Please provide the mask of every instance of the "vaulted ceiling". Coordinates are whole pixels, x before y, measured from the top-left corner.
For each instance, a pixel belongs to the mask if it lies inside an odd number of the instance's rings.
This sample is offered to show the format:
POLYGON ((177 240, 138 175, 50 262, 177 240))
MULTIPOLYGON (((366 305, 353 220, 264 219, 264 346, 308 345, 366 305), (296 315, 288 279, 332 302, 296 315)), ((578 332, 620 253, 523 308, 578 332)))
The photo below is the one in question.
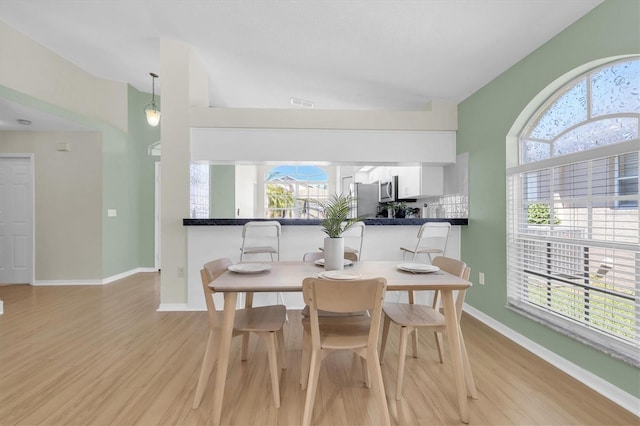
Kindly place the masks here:
POLYGON ((141 91, 151 92, 151 72, 160 73, 160 40, 164 37, 179 40, 194 47, 209 73, 211 105, 219 107, 298 108, 290 98, 308 101, 319 109, 359 109, 422 110, 433 99, 460 102, 597 6, 602 0, 428 0, 421 1, 331 0, 284 1, 270 0, 206 1, 202 0, 1 0, 0 20, 92 74, 104 78, 129 83, 141 91))

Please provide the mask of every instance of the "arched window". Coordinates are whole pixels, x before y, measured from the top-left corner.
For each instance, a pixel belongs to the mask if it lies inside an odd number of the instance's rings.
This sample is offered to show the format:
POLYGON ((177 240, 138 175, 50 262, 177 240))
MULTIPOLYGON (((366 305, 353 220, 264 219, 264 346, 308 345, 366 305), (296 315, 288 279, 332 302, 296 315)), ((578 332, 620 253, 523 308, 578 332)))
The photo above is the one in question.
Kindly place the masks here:
POLYGON ((640 102, 640 60, 636 57, 608 63, 579 76, 555 92, 531 117, 519 137, 519 164, 507 170, 508 205, 507 256, 508 278, 508 303, 510 308, 635 365, 639 365, 640 341, 640 238, 638 200, 638 165, 640 102))
POLYGON ((318 166, 304 165, 281 165, 268 170, 265 174, 265 203, 266 217, 275 218, 321 218, 320 202, 326 200, 328 191, 328 177, 327 172, 318 166))

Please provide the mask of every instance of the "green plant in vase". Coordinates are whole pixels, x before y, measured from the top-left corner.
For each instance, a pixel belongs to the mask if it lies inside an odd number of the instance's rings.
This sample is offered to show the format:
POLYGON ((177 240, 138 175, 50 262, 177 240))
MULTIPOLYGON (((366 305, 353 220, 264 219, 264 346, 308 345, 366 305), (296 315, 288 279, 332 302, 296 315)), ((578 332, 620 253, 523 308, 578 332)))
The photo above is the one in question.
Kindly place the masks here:
POLYGON ((331 238, 337 238, 341 237, 342 233, 351 227, 355 223, 363 219, 361 217, 355 218, 348 218, 350 212, 353 207, 355 199, 351 195, 334 194, 326 201, 321 203, 322 210, 325 218, 321 222, 322 230, 331 238))
POLYGON ((392 204, 395 212, 395 218, 405 218, 408 207, 408 204, 405 202, 396 202, 392 204))
POLYGON ((334 194, 327 200, 321 203, 322 209, 324 214, 324 218, 321 222, 322 230, 327 236, 324 240, 325 270, 338 270, 343 269, 344 249, 344 240, 341 235, 354 224, 362 219, 361 217, 353 218, 348 218, 349 214, 354 206, 355 199, 350 195, 334 194))

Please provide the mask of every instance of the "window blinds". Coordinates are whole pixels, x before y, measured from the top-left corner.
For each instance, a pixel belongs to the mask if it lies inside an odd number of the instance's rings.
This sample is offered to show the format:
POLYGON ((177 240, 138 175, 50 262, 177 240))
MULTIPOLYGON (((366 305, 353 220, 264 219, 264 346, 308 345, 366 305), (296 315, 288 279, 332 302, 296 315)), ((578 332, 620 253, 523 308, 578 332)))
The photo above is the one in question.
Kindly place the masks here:
POLYGON ((508 303, 512 308, 634 364, 639 366, 640 340, 640 238, 638 200, 638 149, 632 151, 590 159, 575 156, 575 162, 570 162, 572 157, 511 169, 508 173, 508 257, 508 303))

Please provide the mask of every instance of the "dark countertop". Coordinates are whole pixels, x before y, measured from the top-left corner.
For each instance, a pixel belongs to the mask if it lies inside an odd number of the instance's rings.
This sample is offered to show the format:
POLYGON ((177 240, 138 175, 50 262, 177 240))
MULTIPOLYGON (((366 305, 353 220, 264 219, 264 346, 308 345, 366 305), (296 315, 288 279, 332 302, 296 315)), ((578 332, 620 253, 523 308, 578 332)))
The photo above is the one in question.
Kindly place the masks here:
MULTIPOLYGON (((217 219, 213 218, 207 219, 189 219, 183 219, 183 226, 241 226, 250 221, 256 221, 277 220, 282 226, 291 226, 320 225, 320 220, 316 219, 223 219, 217 219)), ((431 218, 427 219, 417 218, 389 219, 391 218, 371 218, 363 220, 367 226, 377 226, 382 225, 386 226, 409 225, 421 225, 427 222, 448 222, 452 225, 468 225, 468 218, 454 218, 450 219, 444 218, 431 218)))

